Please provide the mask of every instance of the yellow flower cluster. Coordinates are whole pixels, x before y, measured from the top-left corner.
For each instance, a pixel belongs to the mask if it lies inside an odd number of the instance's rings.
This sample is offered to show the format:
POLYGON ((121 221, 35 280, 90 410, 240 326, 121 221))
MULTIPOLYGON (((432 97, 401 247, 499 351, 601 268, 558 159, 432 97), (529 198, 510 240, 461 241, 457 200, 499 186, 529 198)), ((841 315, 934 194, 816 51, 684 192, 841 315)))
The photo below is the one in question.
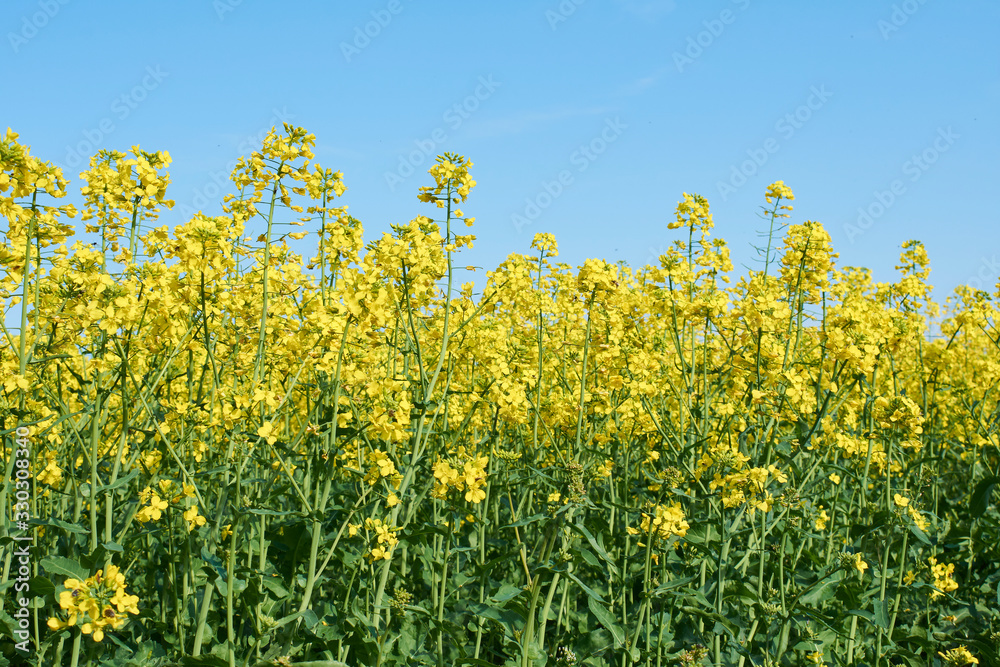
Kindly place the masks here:
POLYGON ((930 527, 930 523, 926 517, 921 512, 911 505, 906 508, 910 517, 919 529, 926 532, 930 527))
POLYGON ((558 256, 558 246, 557 241, 554 235, 550 233, 536 233, 533 238, 530 247, 536 249, 541 253, 542 257, 554 257, 558 256))
POLYGON ((454 490, 460 493, 464 491, 465 501, 477 504, 486 498, 485 488, 487 484, 487 474, 486 469, 489 464, 489 456, 483 456, 467 451, 464 446, 460 446, 457 450, 454 460, 439 460, 434 464, 433 469, 436 485, 431 495, 436 498, 443 499, 447 498, 449 491, 454 490))
POLYGON ((923 418, 919 408, 914 402, 904 396, 898 396, 890 397, 881 396, 875 399, 873 410, 873 415, 876 421, 882 428, 899 430, 907 434, 919 435, 922 431, 923 418))
POLYGON ((63 475, 63 469, 57 465, 55 461, 50 459, 42 470, 37 474, 36 479, 42 483, 54 487, 58 486, 61 483, 63 475))
POLYGON ((387 478, 394 488, 398 489, 402 480, 402 476, 397 470, 394 463, 384 451, 378 450, 373 450, 366 455, 370 465, 365 476, 365 480, 370 485, 376 484, 379 479, 387 478))
POLYGON ((94 641, 102 642, 106 629, 118 630, 127 622, 127 613, 138 614, 138 597, 126 593, 125 578, 117 566, 109 565, 106 575, 102 570, 83 581, 73 578, 66 579, 63 586, 67 589, 59 594, 59 605, 68 616, 65 620, 58 617, 49 617, 47 624, 50 629, 57 630, 79 624, 82 632, 91 635, 94 641))
POLYGON ((931 599, 942 597, 944 593, 950 593, 958 589, 958 584, 953 578, 955 567, 953 563, 949 564, 939 563, 935 557, 929 557, 928 562, 931 568, 931 572, 934 578, 934 585, 937 590, 930 592, 931 599))
POLYGON ((162 498, 150 488, 146 487, 140 494, 140 502, 143 506, 139 511, 135 517, 142 523, 159 520, 162 515, 162 511, 168 508, 168 502, 162 498))
POLYGON ((864 559, 862 553, 856 552, 852 554, 846 553, 841 553, 839 557, 841 566, 847 569, 853 569, 863 575, 864 571, 869 569, 869 565, 864 559))
POLYGON ((426 202, 432 202, 441 209, 452 203, 457 204, 466 200, 471 189, 477 182, 471 178, 468 169, 474 164, 461 156, 448 153, 438 158, 436 163, 429 171, 435 182, 435 186, 420 187, 419 200, 426 202))
POLYGON ((676 211, 676 219, 668 224, 668 229, 675 229, 687 227, 693 229, 698 228, 706 232, 714 226, 707 199, 700 195, 683 193, 684 200, 678 204, 676 211))
MULTIPOLYGON (((998 444, 990 413, 1000 381, 996 352, 999 294, 961 289, 939 316, 930 296, 927 253, 917 241, 904 243, 895 283, 875 282, 866 269, 838 268, 829 235, 818 222, 772 226, 763 267, 736 278, 725 241, 712 238, 713 217, 705 197, 685 193, 668 225, 679 235, 652 266, 634 267, 591 258, 574 267, 559 262, 555 236, 537 233, 525 254, 512 253, 478 285, 451 283, 461 271, 453 256, 475 240, 453 232, 474 182, 467 158, 446 153, 429 170, 434 183, 419 192, 439 219, 420 215, 371 240, 337 200, 346 190, 342 174, 313 162, 314 137, 300 127, 269 132, 261 148, 237 164, 221 216, 196 215, 172 229, 148 224, 168 208, 168 153, 100 152, 84 175, 84 218, 102 241, 95 247, 69 242, 72 208, 49 205, 67 186, 59 170, 37 159, 8 131, 0 143, 0 296, 6 308, 21 302, 25 324, 0 337, 0 414, 32 423, 45 459, 31 470, 53 493, 38 493, 40 514, 110 525, 127 502, 137 518, 124 533, 169 517, 162 534, 182 538, 216 516, 227 547, 239 554, 251 531, 238 529, 233 508, 264 497, 276 511, 260 515, 259 537, 280 534, 311 505, 312 515, 334 514, 370 539, 344 542, 371 561, 387 561, 410 521, 424 522, 447 499, 475 512, 476 527, 489 533, 509 510, 499 484, 517 484, 515 505, 533 512, 597 513, 609 505, 643 515, 628 532, 661 540, 688 532, 686 515, 724 508, 719 520, 781 508, 782 517, 764 516, 764 531, 814 529, 801 553, 815 540, 829 556, 847 539, 841 567, 864 573, 872 538, 849 528, 876 508, 925 531, 944 524, 929 508, 955 506, 953 476, 932 480, 936 492, 923 491, 928 460, 965 464, 976 483, 998 444), (181 481, 243 485, 232 505, 212 506, 181 481), (314 257, 302 258, 297 251, 307 223, 318 236, 314 257), (96 478, 92 497, 55 492, 96 478), (683 495, 685 509, 662 498, 683 495), (919 456, 925 439, 935 456, 919 456), (948 500, 923 507, 924 496, 948 500), (79 445, 85 431, 95 450, 79 445)), ((772 224, 791 210, 792 190, 779 180, 766 189, 772 224)), ((953 566, 932 562, 936 596, 956 590, 953 566)), ((614 520, 601 539, 619 540, 614 520)), ((266 548, 260 560, 286 557, 266 548)))
MULTIPOLYGON (((0 245, 0 261, 7 259, 6 254, 13 252, 12 260, 19 256, 22 263, 24 258, 23 246, 29 234, 44 248, 53 244, 63 243, 72 232, 72 227, 58 220, 59 216, 75 217, 77 210, 72 204, 58 207, 38 203, 37 195, 46 194, 54 198, 65 197, 68 182, 58 167, 31 155, 28 148, 18 143, 19 135, 8 129, 0 141, 0 218, 7 220, 9 226, 4 240, 0 245)), ((8 277, 15 284, 20 276, 15 274, 8 277)))
POLYGON ((169 166, 171 159, 167 151, 146 152, 133 145, 130 158, 122 152, 102 150, 90 160, 90 169, 79 176, 88 184, 81 188, 85 203, 82 219, 95 221, 86 225, 87 232, 102 232, 102 253, 109 249, 117 254, 114 259, 119 262, 133 261, 138 239, 138 231, 143 222, 158 219, 160 207, 171 209, 175 202, 164 199, 170 176, 157 172, 169 166), (128 247, 121 247, 119 239, 127 223, 130 227, 128 247))
POLYGON ((614 467, 614 462, 610 459, 606 459, 604 462, 596 466, 593 475, 596 479, 607 479, 612 475, 612 471, 614 467))
POLYGON ((678 502, 666 506, 658 504, 652 508, 652 514, 643 512, 639 528, 627 527, 627 533, 635 535, 639 534, 652 536, 654 543, 658 540, 665 540, 675 535, 681 537, 685 536, 690 526, 686 519, 683 511, 678 502))
POLYGON ((781 484, 787 482, 787 476, 773 464, 766 467, 755 467, 724 475, 717 473, 709 484, 710 490, 721 489, 723 503, 726 508, 733 508, 748 504, 751 514, 758 510, 769 512, 773 506, 774 498, 767 488, 771 480, 781 484))
MULTIPOLYGON (((143 523, 159 520, 163 512, 172 503, 179 503, 185 498, 195 498, 195 486, 188 484, 181 485, 172 480, 162 479, 157 484, 159 494, 147 485, 139 494, 140 508, 136 515, 136 519, 143 523)), ((199 517, 197 507, 193 506, 185 512, 184 518, 188 520, 190 530, 205 523, 204 517, 199 517)))
MULTIPOLYGON (((795 199, 794 195, 790 187, 786 186, 782 180, 773 183, 768 187, 765 196, 766 203, 776 203, 783 199, 791 201, 795 199)), ((786 204, 779 205, 777 210, 783 210, 790 211, 793 207, 786 204)), ((787 214, 778 214, 782 217, 788 217, 787 214)))
POLYGON ((963 645, 945 652, 937 652, 942 659, 945 667, 963 667, 970 664, 979 665, 979 660, 963 645))
POLYGON ((392 551, 399 541, 398 532, 380 519, 367 517, 362 524, 348 524, 348 537, 356 537, 362 528, 369 533, 369 551, 365 554, 370 563, 379 560, 390 560, 392 551))

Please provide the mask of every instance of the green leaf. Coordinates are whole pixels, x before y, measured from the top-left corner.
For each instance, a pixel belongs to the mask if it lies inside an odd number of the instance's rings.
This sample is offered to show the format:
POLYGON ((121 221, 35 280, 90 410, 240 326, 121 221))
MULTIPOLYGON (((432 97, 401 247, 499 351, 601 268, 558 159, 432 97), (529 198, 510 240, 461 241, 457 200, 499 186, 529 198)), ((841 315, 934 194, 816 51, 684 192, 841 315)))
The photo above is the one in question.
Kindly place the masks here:
POLYGON ((675 588, 683 586, 694 581, 697 577, 697 575, 691 575, 686 577, 675 579, 662 584, 655 589, 654 594, 675 588))
POLYGON ((32 525, 47 526, 51 526, 63 529, 70 533, 81 534, 89 534, 90 531, 83 527, 77 524, 73 524, 53 517, 44 520, 32 519, 28 522, 32 525))
POLYGON ((53 583, 47 578, 40 576, 36 576, 29 580, 28 584, 30 592, 32 596, 45 596, 54 593, 55 588, 53 583))
POLYGON ((288 591, 283 584, 280 577, 272 577, 264 576, 261 581, 262 586, 271 592, 274 593, 277 599, 281 599, 288 595, 288 591))
POLYGON ((504 526, 501 528, 506 528, 521 527, 541 520, 549 516, 545 512, 539 513, 504 526))
POLYGON ((598 593, 588 586, 579 578, 571 572, 566 571, 566 575, 575 582, 587 593, 589 597, 597 600, 602 603, 604 603, 603 597, 598 593))
POLYGON ((127 484, 138 475, 138 469, 134 469, 128 474, 118 479, 114 482, 108 485, 102 486, 98 486, 97 493, 100 493, 117 489, 127 484))
POLYGON ((610 571, 618 577, 619 571, 612 558, 603 546, 599 544, 595 538, 585 526, 578 524, 571 524, 570 527, 578 531, 587 539, 591 546, 604 561, 610 571))
POLYGON ((921 542, 928 545, 932 545, 932 542, 923 530, 918 527, 914 522, 910 522, 909 527, 910 532, 921 542))
POLYGON ((971 497, 970 504, 970 511, 974 518, 980 518, 986 511, 989 505, 992 491, 994 486, 1000 483, 1000 477, 996 476, 991 476, 980 481, 977 485, 971 497))
POLYGON ((593 566, 599 568, 601 567, 600 562, 594 554, 589 550, 585 548, 581 547, 573 551, 577 551, 580 554, 584 561, 593 566))
POLYGON ((18 627, 18 623, 0 606, 0 636, 11 638, 13 638, 13 630, 18 627))
POLYGON ((75 560, 59 556, 49 556, 41 559, 40 564, 47 572, 53 575, 64 575, 69 578, 73 578, 83 580, 89 576, 89 572, 75 560))
POLYGON ((494 620, 504 627, 511 636, 524 624, 525 620, 524 616, 520 613, 512 609, 505 609, 492 607, 476 602, 469 603, 469 608, 475 615, 480 617, 494 620))
MULTIPOLYGON (((296 511, 281 511, 259 508, 252 508, 245 511, 251 514, 267 516, 278 516, 301 515, 301 513, 296 511)), ((298 664, 304 664, 303 662, 298 664)))
POLYGON ((717 538, 713 526, 705 524, 694 527, 688 530, 684 538, 686 542, 697 544, 708 545, 717 538))
POLYGON ((590 610, 601 624, 612 633, 615 641, 616 648, 620 648, 624 645, 625 639, 625 633, 608 609, 594 598, 590 597, 588 600, 588 605, 590 610))
POLYGON ((495 595, 490 596, 490 599, 498 603, 503 603, 519 595, 524 592, 523 588, 507 583, 502 585, 495 595))
POLYGON ((841 571, 836 573, 817 585, 814 589, 802 594, 798 601, 804 604, 817 606, 833 597, 838 587, 843 579, 843 572, 841 571))
POLYGON ((224 580, 227 578, 227 573, 225 567, 220 559, 210 551, 208 550, 207 545, 203 545, 200 556, 207 564, 211 566, 212 570, 207 570, 210 572, 214 571, 218 576, 220 578, 224 580))
POLYGON ((108 633, 106 636, 110 641, 116 645, 121 649, 128 652, 130 655, 134 655, 134 650, 117 638, 114 633, 108 633))
POLYGON ((852 615, 857 616, 864 618, 870 622, 875 623, 875 617, 873 613, 866 610, 852 609, 847 612, 848 615, 852 615))
POLYGON ((874 612, 874 621, 876 625, 884 629, 888 629, 889 625, 888 605, 890 601, 886 600, 876 600, 874 603, 875 614, 874 612))
POLYGON ((700 616, 715 621, 717 627, 721 627, 726 631, 735 639, 739 632, 739 627, 732 621, 715 612, 708 612, 694 606, 680 606, 680 610, 685 613, 700 616))

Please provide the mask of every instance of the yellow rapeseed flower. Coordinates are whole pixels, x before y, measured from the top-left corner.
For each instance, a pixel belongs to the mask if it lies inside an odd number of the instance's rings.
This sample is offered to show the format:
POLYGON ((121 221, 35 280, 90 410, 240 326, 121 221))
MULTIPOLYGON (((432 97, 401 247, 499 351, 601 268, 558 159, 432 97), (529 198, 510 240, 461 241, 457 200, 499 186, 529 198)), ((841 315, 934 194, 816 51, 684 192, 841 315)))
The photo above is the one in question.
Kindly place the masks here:
POLYGON ((188 523, 188 532, 191 532, 194 528, 202 526, 206 524, 206 518, 200 515, 197 506, 191 506, 188 510, 183 513, 183 517, 188 523))
POLYGON ((979 660, 963 645, 945 652, 938 652, 938 654, 943 660, 946 667, 962 667, 970 664, 979 665, 979 660))

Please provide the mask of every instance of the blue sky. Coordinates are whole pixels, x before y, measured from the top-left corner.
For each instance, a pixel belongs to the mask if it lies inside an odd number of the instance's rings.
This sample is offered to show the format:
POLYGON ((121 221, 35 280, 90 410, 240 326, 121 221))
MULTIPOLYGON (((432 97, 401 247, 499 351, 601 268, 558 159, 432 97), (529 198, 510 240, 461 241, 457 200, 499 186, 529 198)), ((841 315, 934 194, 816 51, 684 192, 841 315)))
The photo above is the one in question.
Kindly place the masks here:
POLYGON ((737 274, 755 261, 764 189, 781 178, 797 195, 792 221, 819 220, 831 234, 840 265, 869 266, 878 280, 893 280, 901 243, 914 237, 927 244, 938 301, 960 283, 992 289, 1000 272, 1000 230, 996 203, 1000 133, 1000 4, 982 1, 947 3, 940 0, 809 2, 746 0, 560 0, 488 3, 367 0, 354 2, 218 0, 151 2, 59 0, 6 1, 0 55, 9 81, 0 102, 0 129, 10 126, 37 155, 63 166, 79 188, 79 171, 97 148, 169 150, 175 207, 160 224, 178 224, 196 210, 216 214, 233 161, 256 147, 269 127, 288 121, 317 135, 316 161, 343 172, 348 191, 341 201, 365 224, 367 239, 433 209, 415 198, 435 155, 450 150, 469 156, 478 182, 464 211, 477 217, 475 247, 460 262, 492 269, 510 252, 527 252, 533 233, 552 232, 560 242, 560 260, 576 265, 593 256, 638 266, 655 261, 677 235, 666 227, 683 192, 703 194, 711 203, 716 234, 729 241, 737 274))

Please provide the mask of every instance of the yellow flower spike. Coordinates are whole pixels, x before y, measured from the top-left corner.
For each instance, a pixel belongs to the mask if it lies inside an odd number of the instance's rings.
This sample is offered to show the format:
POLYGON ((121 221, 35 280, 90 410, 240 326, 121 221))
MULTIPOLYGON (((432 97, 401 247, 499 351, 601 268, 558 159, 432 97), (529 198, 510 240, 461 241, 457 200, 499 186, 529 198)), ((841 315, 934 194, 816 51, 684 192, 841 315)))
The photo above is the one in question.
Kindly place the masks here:
POLYGON ((84 621, 80 626, 81 632, 98 642, 102 641, 108 627, 114 630, 120 629, 127 622, 127 614, 138 614, 138 596, 128 595, 125 590, 125 578, 116 565, 109 565, 106 574, 103 569, 82 582, 72 578, 64 580, 64 586, 68 589, 60 594, 60 605, 68 614, 68 618, 64 620, 56 616, 48 618, 47 625, 50 629, 57 630, 76 625, 81 616, 84 621))
POLYGON ((909 515, 919 529, 926 532, 930 526, 930 522, 917 510, 911 505, 906 509, 909 515))
POLYGON ((539 250, 544 257, 554 257, 558 256, 558 247, 556 237, 550 233, 537 233, 533 238, 530 247, 539 250))
POLYGON ((936 599, 943 596, 946 593, 950 593, 955 591, 959 588, 958 584, 953 578, 955 568, 955 564, 939 563, 936 557, 929 557, 928 562, 931 567, 931 572, 934 578, 933 584, 937 590, 932 591, 930 594, 931 599, 936 599))
POLYGON ((970 664, 979 665, 979 660, 963 645, 945 652, 937 652, 942 659, 946 667, 963 667, 970 664))
POLYGON ((766 203, 772 203, 772 200, 783 198, 789 200, 794 200, 794 195, 791 189, 785 185, 783 181, 779 180, 768 186, 765 196, 766 203))

